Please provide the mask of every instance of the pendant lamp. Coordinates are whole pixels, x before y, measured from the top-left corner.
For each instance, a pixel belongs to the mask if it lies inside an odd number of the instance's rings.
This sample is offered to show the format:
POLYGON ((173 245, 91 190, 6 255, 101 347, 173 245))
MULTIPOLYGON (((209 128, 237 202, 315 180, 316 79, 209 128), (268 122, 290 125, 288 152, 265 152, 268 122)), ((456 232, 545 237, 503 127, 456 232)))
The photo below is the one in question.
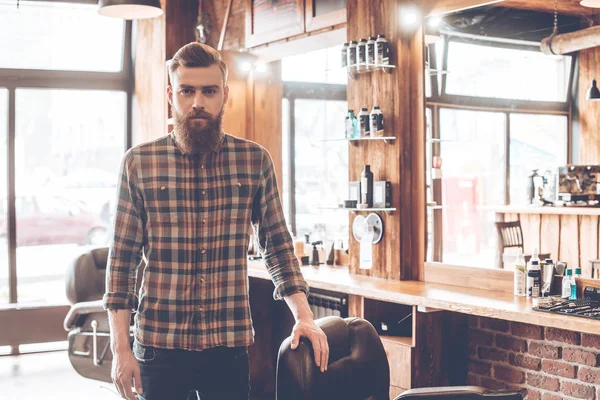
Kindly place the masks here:
POLYGON ((583 0, 580 2, 581 6, 583 6, 593 8, 600 8, 600 0, 583 0))
POLYGON ((586 98, 587 100, 598 101, 600 100, 600 90, 598 89, 596 80, 594 79, 592 82, 591 86, 588 90, 586 94, 586 98))
POLYGON ((99 0, 99 8, 98 10, 99 14, 110 17, 121 18, 129 20, 134 19, 143 19, 159 17, 163 14, 163 11, 160 4, 160 0, 99 0))

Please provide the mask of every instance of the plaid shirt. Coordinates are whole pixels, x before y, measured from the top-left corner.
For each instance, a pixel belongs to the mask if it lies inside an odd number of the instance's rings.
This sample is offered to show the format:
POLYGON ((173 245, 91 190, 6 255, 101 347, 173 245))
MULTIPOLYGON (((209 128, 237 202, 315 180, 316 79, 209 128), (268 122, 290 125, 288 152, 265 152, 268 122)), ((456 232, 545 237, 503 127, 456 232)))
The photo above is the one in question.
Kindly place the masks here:
POLYGON ((247 251, 252 228, 259 239, 260 249, 275 286, 274 296, 277 300, 300 291, 308 294, 308 287, 302 276, 283 214, 273 164, 269 153, 258 144, 225 134, 217 149, 199 156, 183 155, 175 143, 174 137, 169 135, 129 150, 123 158, 113 241, 110 248, 107 270, 106 291, 103 300, 105 309, 127 309, 135 312, 136 337, 142 344, 160 348, 198 350, 219 346, 247 346, 253 343, 253 331, 249 302, 249 287, 247 269, 247 251), (142 250, 147 261, 138 297, 135 293, 137 270, 142 261, 142 250))

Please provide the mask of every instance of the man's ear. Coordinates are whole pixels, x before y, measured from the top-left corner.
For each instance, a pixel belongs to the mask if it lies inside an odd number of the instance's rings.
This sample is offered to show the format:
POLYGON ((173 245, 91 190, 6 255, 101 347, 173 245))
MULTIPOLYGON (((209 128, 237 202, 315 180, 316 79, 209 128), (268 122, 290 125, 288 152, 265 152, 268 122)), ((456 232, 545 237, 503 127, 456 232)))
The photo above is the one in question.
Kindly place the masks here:
POLYGON ((168 85, 167 88, 168 101, 171 106, 173 106, 173 90, 171 85, 168 85))

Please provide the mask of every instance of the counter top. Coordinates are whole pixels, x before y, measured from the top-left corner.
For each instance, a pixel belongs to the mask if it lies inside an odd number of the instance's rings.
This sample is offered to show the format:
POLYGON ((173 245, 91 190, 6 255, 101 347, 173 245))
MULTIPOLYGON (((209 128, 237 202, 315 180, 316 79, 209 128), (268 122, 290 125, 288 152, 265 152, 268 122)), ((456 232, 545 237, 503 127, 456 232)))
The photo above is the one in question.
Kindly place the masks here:
POLYGON ((600 207, 558 207, 560 206, 553 207, 531 206, 481 206, 476 209, 484 211, 486 210, 506 214, 538 214, 561 215, 575 215, 596 216, 600 216, 600 207))
MULTIPOLYGON (((600 333, 600 322, 583 318, 566 316, 533 311, 531 299, 523 297, 515 297, 510 293, 498 292, 416 281, 395 281, 358 275, 350 274, 347 267, 335 267, 321 266, 317 268, 309 266, 302 268, 303 276, 311 287, 362 296, 367 298, 395 303, 421 306, 473 315, 488 317, 549 327, 554 327, 581 332, 596 334, 600 333)), ((249 276, 254 278, 271 279, 262 261, 250 261, 249 266, 249 276)))

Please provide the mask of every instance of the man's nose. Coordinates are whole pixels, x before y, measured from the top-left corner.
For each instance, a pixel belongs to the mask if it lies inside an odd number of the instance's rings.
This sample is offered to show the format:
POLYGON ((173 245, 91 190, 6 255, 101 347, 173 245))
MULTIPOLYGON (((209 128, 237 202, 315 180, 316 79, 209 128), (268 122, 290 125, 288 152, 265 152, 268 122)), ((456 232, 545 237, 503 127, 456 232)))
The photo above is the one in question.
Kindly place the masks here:
POLYGON ((204 109, 204 97, 201 92, 197 92, 194 98, 193 108, 198 109, 204 109))

